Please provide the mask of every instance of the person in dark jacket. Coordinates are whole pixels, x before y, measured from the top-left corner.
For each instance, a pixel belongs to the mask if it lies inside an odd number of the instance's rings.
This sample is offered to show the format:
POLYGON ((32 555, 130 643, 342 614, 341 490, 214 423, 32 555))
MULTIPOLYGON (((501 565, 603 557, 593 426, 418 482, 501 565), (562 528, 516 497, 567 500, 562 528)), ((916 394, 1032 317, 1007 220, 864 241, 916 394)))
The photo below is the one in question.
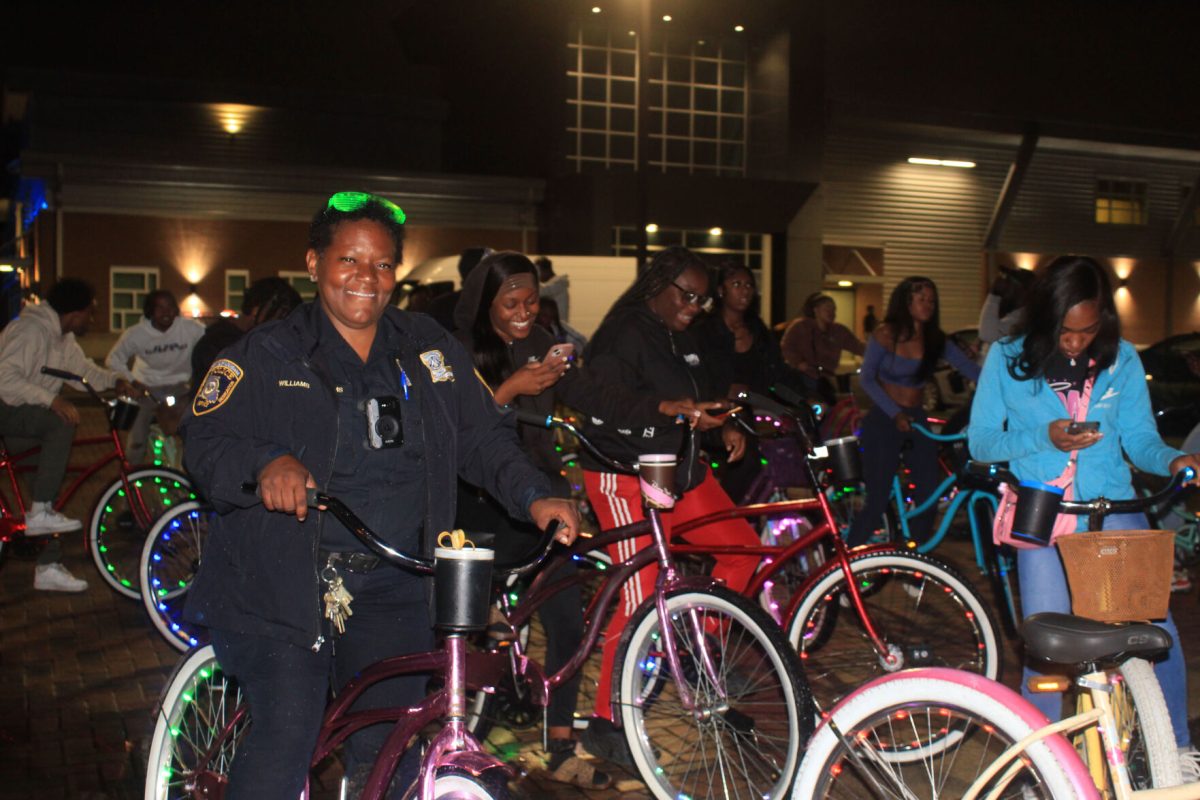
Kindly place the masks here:
MULTIPOLYGON (((306 489, 315 487, 339 497, 396 549, 431 553, 437 533, 452 527, 458 476, 485 487, 513 516, 542 526, 561 521, 560 541, 571 542, 578 530, 578 516, 570 501, 552 498, 549 483, 521 452, 510 419, 496 407, 463 348, 430 319, 388 306, 403 238, 403 212, 391 202, 359 191, 334 194, 312 219, 306 262, 319 296, 280 321, 256 327, 213 362, 184 422, 189 472, 219 515, 210 532, 205 558, 189 593, 186 617, 210 628, 218 660, 240 682, 253 722, 233 761, 226 798, 297 798, 303 788, 329 691, 384 657, 431 649, 433 642, 425 581, 378 561, 333 517, 305 507, 306 489), (363 404, 372 399, 394 406, 399 435, 385 440, 370 433, 363 404), (343 629, 322 613, 322 595, 340 582, 354 599, 343 629), (243 487, 256 481, 261 503, 243 487)), ((428 676, 407 676, 380 683, 362 696, 354 708, 412 705, 425 695, 428 676)), ((346 742, 346 767, 354 793, 391 726, 365 728, 346 742)), ((393 794, 416 776, 415 748, 402 761, 393 794)))
MULTIPOLYGON (((714 311, 694 324, 694 334, 712 381, 715 397, 732 398, 738 393, 747 390, 766 395, 772 386, 781 383, 796 391, 803 392, 805 388, 802 375, 785 364, 778 343, 758 314, 755 279, 749 268, 736 260, 730 259, 719 264, 714 311)), ((718 474, 722 486, 732 498, 744 498, 762 467, 760 444, 752 439, 747 442, 746 456, 737 462, 723 465, 718 474)), ((799 454, 790 452, 796 448, 786 441, 766 448, 790 451, 786 457, 780 451, 779 460, 794 463, 799 454)))
MULTIPOLYGON (((478 373, 493 390, 496 402, 544 416, 554 413, 557 400, 583 413, 609 417, 621 411, 640 425, 669 426, 678 414, 691 414, 695 409, 690 401, 670 402, 649 394, 632 395, 618 385, 606 385, 593 380, 587 370, 575 369, 568 350, 536 322, 539 310, 539 278, 534 263, 521 253, 506 251, 487 255, 468 275, 455 314, 456 334, 471 353, 478 373)), ((552 778, 587 788, 605 788, 611 779, 574 754, 573 721, 581 673, 553 692, 547 715, 550 759, 547 766, 552 778)), ((562 668, 581 646, 583 630, 582 597, 579 585, 558 594, 538 612, 547 636, 547 652, 544 667, 548 675, 562 668)), ((511 559, 530 549, 535 531, 526 525, 511 522, 497 503, 484 494, 460 491, 458 523, 463 529, 514 533, 498 539, 502 558, 511 559)), ((551 430, 521 424, 519 433, 526 452, 559 491, 569 492, 551 430)))
POLYGON ((300 295, 286 279, 272 276, 255 281, 245 292, 240 315, 234 318, 219 318, 206 328, 205 332, 193 349, 191 355, 191 384, 193 395, 199 388, 202 380, 221 351, 232 345, 258 324, 284 318, 302 302, 300 295))
MULTIPOLYGON (((745 438, 736 428, 707 412, 730 406, 727 402, 713 400, 716 395, 703 354, 687 329, 708 302, 709 280, 705 263, 696 255, 683 247, 671 247, 656 254, 649 267, 615 303, 588 345, 585 362, 598 381, 623 386, 629 393, 691 398, 697 402, 696 429, 720 433, 720 445, 732 462, 744 454, 745 438)), ((641 454, 680 454, 676 477, 676 493, 682 495, 672 514, 662 516, 669 536, 671 519, 686 520, 734 506, 713 477, 689 428, 681 425, 640 425, 619 414, 605 418, 589 417, 584 430, 602 452, 620 461, 635 462, 641 454)), ((612 711, 609 701, 613 661, 625 626, 643 599, 651 596, 658 568, 651 565, 623 584, 620 598, 606 631, 600 682, 596 695, 596 716, 582 738, 587 749, 617 762, 629 757, 622 734, 611 725, 612 711)), ((583 460, 587 496, 605 530, 644 518, 637 477, 612 473, 585 453, 583 460)), ((741 518, 702 527, 686 536, 689 542, 754 545, 760 543, 753 529, 741 518)), ((754 555, 719 555, 712 573, 736 592, 746 588, 760 560, 754 555)), ((610 548, 615 562, 651 545, 649 535, 622 542, 610 548)))

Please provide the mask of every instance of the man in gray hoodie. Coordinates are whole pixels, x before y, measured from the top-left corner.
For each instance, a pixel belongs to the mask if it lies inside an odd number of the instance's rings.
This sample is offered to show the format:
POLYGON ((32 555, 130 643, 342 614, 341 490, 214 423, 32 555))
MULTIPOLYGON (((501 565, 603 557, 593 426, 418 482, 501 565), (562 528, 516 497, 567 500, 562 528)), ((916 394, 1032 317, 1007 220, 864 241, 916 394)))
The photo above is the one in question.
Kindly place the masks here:
MULTIPOLYGON (((54 501, 65 474, 79 413, 75 405, 59 394, 64 380, 41 373, 42 367, 49 366, 84 376, 98 391, 115 387, 123 394, 136 395, 134 387, 111 370, 102 369, 85 356, 75 337, 86 333, 94 312, 95 290, 83 280, 61 279, 50 289, 45 303, 25 306, 18 317, 0 333, 0 433, 13 448, 23 439, 42 448, 31 490, 32 503, 26 515, 26 536, 44 536, 79 530, 82 522, 68 518, 54 509, 54 501)), ((35 570, 35 590, 79 592, 87 588, 87 582, 71 575, 61 563, 61 546, 56 537, 42 552, 35 570)))

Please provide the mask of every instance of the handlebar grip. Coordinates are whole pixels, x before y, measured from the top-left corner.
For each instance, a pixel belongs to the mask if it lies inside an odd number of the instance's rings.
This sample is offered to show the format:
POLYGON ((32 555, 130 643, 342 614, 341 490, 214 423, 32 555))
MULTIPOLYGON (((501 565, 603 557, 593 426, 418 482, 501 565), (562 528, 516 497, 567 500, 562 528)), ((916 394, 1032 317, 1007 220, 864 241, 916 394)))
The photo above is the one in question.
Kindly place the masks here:
POLYGON ((42 366, 41 373, 66 380, 75 381, 81 381, 81 376, 67 371, 47 366, 42 366))
POLYGON ((550 428, 554 418, 553 415, 542 415, 524 410, 518 409, 515 411, 518 422, 535 427, 550 428))

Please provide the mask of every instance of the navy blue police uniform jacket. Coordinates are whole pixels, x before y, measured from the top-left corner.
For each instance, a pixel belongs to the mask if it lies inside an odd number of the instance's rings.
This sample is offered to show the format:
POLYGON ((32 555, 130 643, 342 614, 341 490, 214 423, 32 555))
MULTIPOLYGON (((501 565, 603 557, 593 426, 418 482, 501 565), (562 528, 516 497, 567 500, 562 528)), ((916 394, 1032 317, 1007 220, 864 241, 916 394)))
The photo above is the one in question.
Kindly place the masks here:
MULTIPOLYGON (((300 306, 284 320, 259 326, 219 356, 206 374, 180 427, 185 438, 185 464, 198 489, 219 514, 210 530, 203 561, 188 594, 184 618, 206 627, 271 637, 306 647, 319 647, 323 632, 318 557, 324 513, 311 511, 303 524, 292 515, 268 511, 245 489, 271 460, 288 453, 298 458, 322 489, 330 479, 337 447, 362 447, 365 430, 338 431, 336 390, 318 351, 321 312, 316 301, 300 306)), ((429 317, 388 307, 378 324, 398 331, 397 394, 406 390, 422 417, 426 494, 421 549, 431 555, 437 533, 454 527, 457 476, 486 490, 516 519, 527 520, 529 504, 552 493, 547 479, 520 450, 513 415, 502 411, 475 373, 471 359, 461 344, 429 317)))

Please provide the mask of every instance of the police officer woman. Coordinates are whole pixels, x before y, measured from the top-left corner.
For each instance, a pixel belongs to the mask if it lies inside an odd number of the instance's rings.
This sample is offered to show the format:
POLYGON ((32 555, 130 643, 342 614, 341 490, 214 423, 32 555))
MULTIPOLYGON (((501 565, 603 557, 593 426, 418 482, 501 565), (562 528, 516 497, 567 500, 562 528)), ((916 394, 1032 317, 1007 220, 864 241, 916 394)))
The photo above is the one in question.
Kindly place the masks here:
MULTIPOLYGON (((358 191, 334 194, 312 219, 306 263, 319 295, 283 320, 258 326, 213 362, 184 422, 187 467, 218 513, 201 569, 188 596, 187 617, 210 628, 217 656, 224 669, 239 680, 254 721, 232 764, 228 798, 296 798, 303 788, 329 689, 341 686, 368 665, 384 657, 429 649, 433 643, 425 586, 418 577, 379 563, 339 521, 305 506, 305 488, 317 487, 346 501, 370 527, 397 549, 430 552, 437 533, 453 526, 457 476, 485 488, 512 516, 545 526, 558 519, 564 543, 575 537, 579 519, 571 502, 550 497, 550 484, 520 451, 513 427, 475 377, 470 355, 432 320, 388 306, 404 235, 404 213, 390 201, 358 191), (343 632, 322 614, 321 596, 338 579, 354 598, 343 632), (261 504, 242 487, 251 480, 260 486, 261 504)), ((353 785, 364 780, 390 725, 370 727, 346 742, 346 769, 353 785)), ((375 686, 355 708, 411 704, 426 694, 426 676, 409 676, 375 686)), ((393 792, 415 778, 416 758, 404 759, 393 792)))

